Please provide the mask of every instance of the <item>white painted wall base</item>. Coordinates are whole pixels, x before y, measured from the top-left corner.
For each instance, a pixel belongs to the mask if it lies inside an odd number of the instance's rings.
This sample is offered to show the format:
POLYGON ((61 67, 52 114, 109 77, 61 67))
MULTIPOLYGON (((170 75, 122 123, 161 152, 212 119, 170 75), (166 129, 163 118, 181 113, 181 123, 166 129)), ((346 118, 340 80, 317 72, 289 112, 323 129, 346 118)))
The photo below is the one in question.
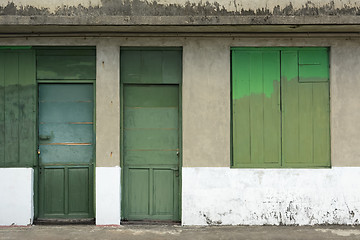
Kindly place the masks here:
POLYGON ((32 168, 0 168, 0 226, 8 226, 13 225, 20 226, 29 225, 33 223, 34 209, 33 198, 34 172, 32 168))
POLYGON ((120 216, 121 208, 121 186, 120 181, 121 167, 96 167, 96 225, 120 225, 120 221, 121 215, 120 216))
POLYGON ((219 168, 189 168, 182 169, 182 225, 262 225, 266 224, 275 225, 351 224, 360 224, 360 183, 359 179, 360 173, 360 167, 335 167, 331 169, 241 169, 219 168))

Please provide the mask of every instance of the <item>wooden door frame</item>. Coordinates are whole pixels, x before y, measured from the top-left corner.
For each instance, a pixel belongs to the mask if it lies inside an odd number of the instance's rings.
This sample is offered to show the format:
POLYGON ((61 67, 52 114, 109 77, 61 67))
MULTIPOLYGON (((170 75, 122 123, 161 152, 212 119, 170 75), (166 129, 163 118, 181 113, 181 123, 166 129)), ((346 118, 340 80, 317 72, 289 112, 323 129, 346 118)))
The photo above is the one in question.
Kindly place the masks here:
MULTIPOLYGON (((36 148, 39 149, 39 145, 38 141, 39 137, 39 85, 44 84, 92 84, 93 90, 93 97, 94 101, 93 110, 93 145, 94 143, 93 152, 93 163, 92 161, 93 171, 92 184, 93 196, 91 212, 96 219, 96 193, 95 189, 96 183, 95 181, 96 177, 95 172, 96 174, 96 80, 36 80, 36 138, 36 148)), ((35 221, 39 216, 40 200, 39 187, 40 181, 39 170, 40 166, 39 161, 39 156, 40 155, 36 154, 36 162, 34 166, 34 217, 35 221)))
POLYGON ((124 114, 124 85, 154 85, 165 86, 167 85, 178 86, 179 102, 178 109, 178 118, 179 128, 178 132, 179 148, 179 155, 178 159, 179 163, 179 181, 178 204, 179 202, 178 211, 178 218, 181 223, 182 209, 182 169, 182 83, 170 84, 167 83, 163 84, 147 84, 145 83, 125 84, 121 82, 120 85, 120 149, 121 153, 120 156, 121 178, 121 220, 123 220, 125 211, 125 200, 124 202, 125 195, 125 191, 123 191, 125 185, 124 172, 124 114))

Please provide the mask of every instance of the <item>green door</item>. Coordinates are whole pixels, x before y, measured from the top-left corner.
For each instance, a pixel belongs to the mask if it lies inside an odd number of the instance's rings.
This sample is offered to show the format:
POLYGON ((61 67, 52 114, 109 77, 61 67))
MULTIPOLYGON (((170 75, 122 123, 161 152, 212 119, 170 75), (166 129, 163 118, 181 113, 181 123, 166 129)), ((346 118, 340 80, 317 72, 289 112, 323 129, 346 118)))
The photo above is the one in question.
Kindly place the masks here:
POLYGON ((94 218, 93 207, 93 173, 94 139, 93 116, 94 101, 93 84, 39 84, 39 169, 39 219, 76 218, 94 218))
POLYGON ((124 219, 129 220, 166 220, 177 221, 180 219, 179 214, 179 89, 178 85, 146 85, 128 84, 124 86, 123 104, 124 108, 123 124, 124 174, 124 219))

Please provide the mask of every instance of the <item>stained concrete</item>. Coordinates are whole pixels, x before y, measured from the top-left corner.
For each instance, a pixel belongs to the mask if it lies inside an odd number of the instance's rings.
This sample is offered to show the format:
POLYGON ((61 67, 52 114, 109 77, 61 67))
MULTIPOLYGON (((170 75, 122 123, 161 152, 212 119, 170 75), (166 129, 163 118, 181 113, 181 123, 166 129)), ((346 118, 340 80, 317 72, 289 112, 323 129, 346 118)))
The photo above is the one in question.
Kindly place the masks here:
POLYGON ((360 11, 358 6, 359 0, 349 0, 345 3, 341 1, 325 0, 299 0, 295 1, 283 0, 269 0, 265 1, 259 0, 246 1, 240 0, 224 0, 210 1, 186 0, 159 0, 155 1, 133 0, 125 0, 121 1, 115 0, 104 0, 86 1, 65 0, 61 1, 51 0, 46 1, 42 0, 13 0, 4 2, 0 6, 0 15, 19 15, 23 16, 40 15, 62 15, 66 16, 81 15, 123 15, 130 16, 134 15, 147 16, 167 16, 196 15, 203 16, 216 15, 220 16, 227 15, 274 15, 295 16, 306 15, 304 16, 333 15, 358 15, 360 11))
POLYGON ((269 240, 274 239, 279 240, 284 239, 288 240, 297 239, 317 240, 326 239, 330 239, 334 240, 339 239, 360 239, 360 227, 344 226, 325 226, 303 227, 288 227, 282 226, 278 227, 270 226, 261 226, 255 227, 251 226, 199 227, 163 226, 138 226, 130 225, 128 226, 110 227, 88 226, 42 226, 20 227, 12 227, 0 228, 0 239, 13 240, 22 239, 33 240, 53 239, 51 240, 70 239, 85 240, 100 239, 105 240, 112 239, 141 240, 145 239, 168 240, 175 240, 177 239, 188 240, 237 239, 258 240, 265 239, 269 240))
POLYGON ((182 99, 183 125, 183 166, 186 167, 194 166, 199 167, 211 166, 216 167, 229 166, 230 152, 230 48, 227 43, 221 39, 217 39, 194 41, 186 42, 183 48, 183 95, 182 99))
POLYGON ((156 26, 168 25, 177 26, 181 25, 194 26, 255 25, 264 25, 268 26, 285 24, 304 25, 310 25, 319 24, 314 31, 320 26, 333 24, 345 27, 349 24, 360 24, 360 7, 359 0, 338 1, 328 0, 299 0, 295 1, 283 0, 252 1, 236 0, 203 1, 195 0, 154 0, 150 1, 140 0, 101 0, 89 1, 83 0, 79 1, 71 0, 60 1, 53 0, 49 1, 39 0, 14 0, 0 2, 0 25, 8 25, 8 31, 13 32, 16 25, 29 25, 46 26, 50 25, 63 26, 72 26, 76 25, 89 26, 128 26, 151 25, 156 26))
POLYGON ((96 167, 111 167, 120 165, 120 86, 119 70, 120 64, 120 47, 114 44, 110 44, 105 41, 96 46, 97 52, 97 62, 96 93, 96 167))

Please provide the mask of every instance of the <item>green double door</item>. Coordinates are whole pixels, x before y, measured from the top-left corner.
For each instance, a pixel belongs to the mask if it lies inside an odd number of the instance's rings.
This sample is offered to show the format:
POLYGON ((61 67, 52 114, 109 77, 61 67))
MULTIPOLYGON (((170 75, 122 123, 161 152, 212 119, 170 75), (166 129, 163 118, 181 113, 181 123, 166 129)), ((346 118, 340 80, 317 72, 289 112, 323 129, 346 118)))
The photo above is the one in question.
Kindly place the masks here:
POLYGON ((93 88, 93 84, 39 84, 39 136, 38 140, 39 148, 39 206, 38 219, 55 219, 62 218, 81 219, 94 217, 93 208, 93 167, 94 145, 93 110, 94 109, 93 88))
POLYGON ((179 96, 179 85, 162 85, 148 84, 149 85, 134 84, 124 85, 123 104, 123 127, 124 173, 123 218, 126 220, 165 220, 176 221, 180 220, 179 213, 179 96))

